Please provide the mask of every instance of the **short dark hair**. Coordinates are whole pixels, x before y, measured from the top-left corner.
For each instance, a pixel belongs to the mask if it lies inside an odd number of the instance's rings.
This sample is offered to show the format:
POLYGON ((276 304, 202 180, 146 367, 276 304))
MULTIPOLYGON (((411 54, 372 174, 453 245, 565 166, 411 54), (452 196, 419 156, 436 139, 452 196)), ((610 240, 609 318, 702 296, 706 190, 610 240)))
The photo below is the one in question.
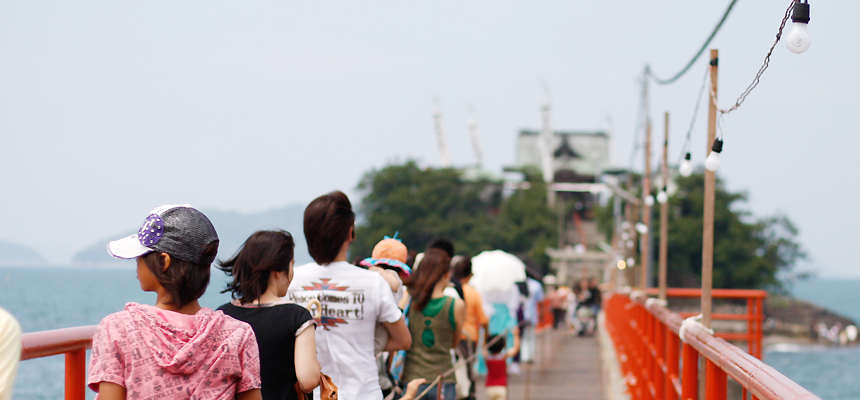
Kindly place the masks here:
POLYGON ((453 278, 458 281, 468 277, 472 274, 472 265, 470 257, 457 257, 459 258, 456 262, 453 268, 453 278))
POLYGON ((348 197, 340 191, 335 191, 314 199, 307 207, 304 214, 304 231, 309 253, 316 262, 321 265, 328 265, 337 257, 343 244, 349 239, 350 231, 355 222, 355 215, 348 197))
POLYGON ((489 343, 493 340, 498 337, 498 340, 490 345, 488 348, 489 353, 494 354, 499 354, 505 349, 506 345, 506 340, 504 336, 500 335, 492 335, 487 338, 487 342, 489 343))
POLYGON ((454 245, 452 241, 446 238, 442 237, 437 237, 431 241, 428 245, 428 249, 440 249, 448 254, 449 258, 453 258, 455 254, 455 250, 454 245))
POLYGON ((231 292, 232 298, 244 303, 251 303, 259 299, 268 288, 271 272, 288 272, 294 257, 294 251, 295 243, 290 233, 282 230, 274 231, 258 231, 251 235, 244 243, 233 257, 225 261, 218 261, 217 267, 233 279, 221 293, 231 292))
MULTIPOLYGON (((164 271, 164 263, 161 254, 170 254, 159 252, 151 252, 143 256, 146 267, 152 272, 156 279, 171 296, 170 304, 180 308, 200 298, 205 292, 210 280, 210 264, 195 264, 171 256, 170 266, 164 271)), ((201 259, 214 259, 217 253, 219 241, 217 240, 207 245, 201 259)))

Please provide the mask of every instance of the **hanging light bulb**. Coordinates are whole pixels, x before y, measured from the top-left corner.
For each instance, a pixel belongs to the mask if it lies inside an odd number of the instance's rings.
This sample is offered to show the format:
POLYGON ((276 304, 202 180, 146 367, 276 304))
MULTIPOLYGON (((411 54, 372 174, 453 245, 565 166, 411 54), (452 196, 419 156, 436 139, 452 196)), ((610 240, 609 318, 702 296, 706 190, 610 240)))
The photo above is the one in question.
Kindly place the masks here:
POLYGON ((625 269, 627 265, 625 261, 623 260, 619 260, 616 265, 619 270, 623 270, 625 269))
POLYGON ((810 19, 809 16, 810 7, 807 1, 801 2, 800 0, 796 0, 793 9, 792 17, 793 27, 786 37, 786 45, 791 52, 798 54, 805 52, 809 47, 811 43, 809 34, 807 28, 810 19))
POLYGON ((633 240, 628 240, 626 243, 627 248, 631 249, 633 248, 635 244, 633 240))
POLYGON ((641 234, 646 234, 648 231, 648 227, 644 224, 640 222, 636 224, 636 230, 641 234))
POLYGON ((653 206, 655 201, 654 197, 651 195, 647 195, 644 200, 644 204, 649 207, 653 206))
POLYGON ((690 176, 692 174, 693 168, 691 164, 691 155, 688 151, 685 156, 685 158, 682 162, 679 168, 679 172, 681 176, 686 177, 690 176))
POLYGON ((658 203, 663 204, 667 202, 668 200, 668 196, 666 187, 664 186, 662 190, 657 194, 656 199, 658 203))
POLYGON ((630 239, 630 237, 629 233, 625 231, 621 235, 622 240, 626 241, 630 239))
POLYGON ((633 257, 629 257, 626 261, 627 266, 632 267, 635 265, 635 259, 633 257))
POLYGON ((720 154, 722 150, 723 142, 720 138, 716 138, 712 146, 712 150, 708 156, 705 161, 705 166, 707 170, 714 172, 719 168, 720 164, 720 154))

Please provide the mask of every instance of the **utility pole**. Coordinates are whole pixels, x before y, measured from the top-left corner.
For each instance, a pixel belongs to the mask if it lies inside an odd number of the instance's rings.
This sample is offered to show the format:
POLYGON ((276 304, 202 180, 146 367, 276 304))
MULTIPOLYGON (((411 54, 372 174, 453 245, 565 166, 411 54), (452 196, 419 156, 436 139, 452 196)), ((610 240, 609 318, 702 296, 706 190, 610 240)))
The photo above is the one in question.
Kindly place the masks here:
MULTIPOLYGON (((715 172, 705 169, 704 215, 703 228, 702 273, 702 291, 701 306, 703 319, 701 323, 710 329, 711 323, 713 272, 714 217, 715 195, 715 172)), ((708 134, 706 156, 710 151, 716 136, 717 107, 716 103, 718 74, 718 49, 711 49, 710 58, 710 76, 711 90, 709 96, 709 107, 708 134)))
MULTIPOLYGON (((660 233, 659 256, 659 276, 658 280, 659 290, 659 300, 666 300, 667 276, 668 227, 668 199, 660 205, 660 233)), ((661 169, 662 173, 663 191, 666 192, 669 178, 668 159, 669 121, 669 113, 665 111, 663 153, 661 169)))
POLYGON ((641 234, 640 241, 640 264, 641 266, 639 287, 644 291, 648 286, 648 268, 650 256, 650 241, 651 219, 651 207, 645 199, 650 196, 651 188, 651 125, 650 120, 646 115, 646 131, 645 154, 645 170, 643 180, 643 189, 642 196, 643 202, 642 213, 642 220, 647 229, 641 234))

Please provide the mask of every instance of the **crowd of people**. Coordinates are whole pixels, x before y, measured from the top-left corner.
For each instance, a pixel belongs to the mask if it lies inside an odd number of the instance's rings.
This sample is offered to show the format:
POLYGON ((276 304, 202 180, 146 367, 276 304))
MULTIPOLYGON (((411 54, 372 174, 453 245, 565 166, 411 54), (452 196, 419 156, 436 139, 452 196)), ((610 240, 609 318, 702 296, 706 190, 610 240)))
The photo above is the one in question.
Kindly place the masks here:
MULTIPOLYGON (((304 212, 304 233, 312 263, 295 267, 293 237, 288 231, 276 230, 255 232, 232 257, 216 259, 219 240, 214 226, 205 215, 188 205, 159 206, 150 212, 137 234, 108 243, 108 252, 116 258, 135 259, 141 290, 156 293, 155 305, 128 303, 124 310, 103 318, 94 336, 87 383, 100 400, 213 399, 343 399, 475 399, 477 374, 485 375, 485 389, 489 399, 507 399, 507 373, 516 373, 520 362, 534 361, 535 331, 539 318, 537 304, 544 300, 543 284, 533 275, 507 292, 481 293, 470 285, 473 265, 469 257, 456 254, 454 243, 442 237, 432 241, 421 253, 410 251, 397 235, 380 240, 370 257, 347 262, 347 252, 355 237, 355 214, 346 195, 337 191, 315 198, 304 212), (200 305, 198 301, 208 287, 212 263, 230 278, 224 292, 231 294, 232 301, 213 310, 200 305)), ((588 304, 588 285, 574 291, 580 304, 588 304)))

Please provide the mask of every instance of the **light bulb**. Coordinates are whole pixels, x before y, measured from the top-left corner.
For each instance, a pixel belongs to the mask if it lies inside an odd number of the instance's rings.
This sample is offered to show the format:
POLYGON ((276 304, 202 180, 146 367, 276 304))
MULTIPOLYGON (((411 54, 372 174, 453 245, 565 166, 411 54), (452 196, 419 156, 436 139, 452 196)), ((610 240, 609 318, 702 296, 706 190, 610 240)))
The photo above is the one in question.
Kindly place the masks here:
POLYGON ((807 28, 809 20, 809 4, 805 2, 803 3, 797 0, 794 5, 792 16, 793 26, 791 30, 786 37, 786 45, 791 52, 798 54, 805 52, 809 47, 811 43, 809 34, 807 28))
POLYGON ((719 168, 720 164, 720 160, 719 153, 712 151, 708 156, 705 161, 705 167, 710 171, 715 171, 719 168))
POLYGON ((654 205, 654 197, 651 195, 649 195, 645 197, 644 202, 645 205, 650 207, 654 205))
POLYGON ((621 225, 622 229, 626 230, 630 228, 630 225, 628 221, 623 221, 621 225))
POLYGON ((619 260, 616 265, 619 270, 624 270, 626 267, 627 266, 625 261, 623 260, 619 260))
POLYGON ((628 266, 633 267, 635 265, 635 261, 633 257, 631 257, 626 260, 627 267, 628 266))
POLYGON ((679 172, 681 176, 686 177, 690 176, 692 174, 693 168, 691 164, 691 156, 689 152, 687 152, 685 156, 685 158, 682 162, 679 168, 679 172))
POLYGON ((723 142, 720 138, 716 138, 712 146, 712 150, 707 157, 705 161, 705 166, 707 170, 714 172, 719 168, 720 164, 720 154, 722 150, 723 142))
POLYGON ((628 240, 626 243, 627 248, 633 249, 631 248, 633 248, 635 244, 633 240, 628 240))
POLYGON ((805 52, 809 47, 811 43, 809 34, 807 28, 807 23, 795 22, 793 25, 792 29, 787 36, 786 45, 791 52, 798 54, 805 52))
POLYGON ((665 189, 658 193, 656 198, 658 202, 658 203, 663 204, 667 202, 668 200, 668 196, 665 190, 665 189))
POLYGON ((636 230, 641 234, 645 234, 648 232, 648 228, 645 224, 641 223, 637 223, 636 226, 636 230))
POLYGON ((630 236, 628 232, 623 232, 621 235, 622 240, 624 240, 625 241, 630 239, 630 236))

